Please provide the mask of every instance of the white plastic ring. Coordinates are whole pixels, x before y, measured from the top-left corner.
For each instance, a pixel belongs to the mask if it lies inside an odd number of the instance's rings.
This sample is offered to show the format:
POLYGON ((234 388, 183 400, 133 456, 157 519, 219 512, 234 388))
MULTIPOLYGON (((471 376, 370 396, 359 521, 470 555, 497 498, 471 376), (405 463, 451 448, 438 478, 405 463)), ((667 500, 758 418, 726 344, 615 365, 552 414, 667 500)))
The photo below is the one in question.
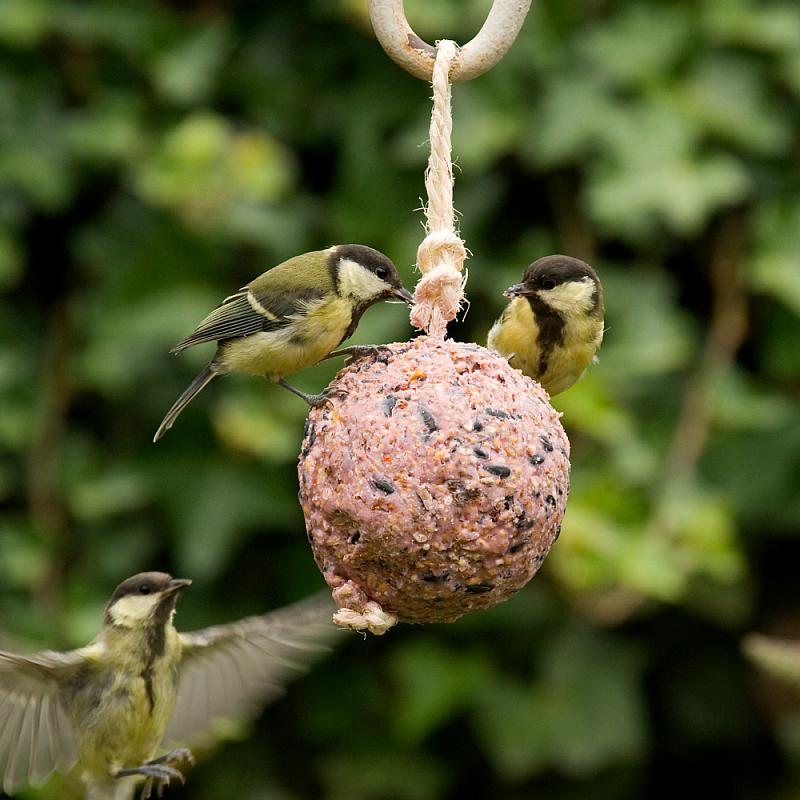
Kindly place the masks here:
MULTIPOLYGON (((523 24, 531 4, 531 0, 494 0, 484 25, 472 40, 460 47, 450 73, 450 81, 454 83, 466 81, 481 75, 498 63, 514 42, 523 24)), ((414 76, 430 82, 437 49, 421 39, 408 24, 405 14, 403 0, 369 0, 369 12, 374 31, 384 50, 394 61, 414 76)))

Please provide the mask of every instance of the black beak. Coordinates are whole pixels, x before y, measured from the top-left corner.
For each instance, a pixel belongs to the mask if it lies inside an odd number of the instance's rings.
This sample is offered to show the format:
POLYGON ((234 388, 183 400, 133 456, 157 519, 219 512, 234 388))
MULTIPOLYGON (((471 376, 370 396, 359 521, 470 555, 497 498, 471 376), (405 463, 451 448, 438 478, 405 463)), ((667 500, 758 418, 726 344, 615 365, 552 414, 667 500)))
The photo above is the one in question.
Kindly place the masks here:
POLYGON ((167 588, 163 590, 163 594, 168 595, 176 594, 177 593, 185 588, 189 587, 192 583, 191 579, 172 579, 167 588))
POLYGON ((394 290, 393 294, 400 299, 409 305, 414 305, 414 297, 405 287, 401 286, 400 288, 394 290))
POLYGON ((503 293, 503 295, 510 298, 518 296, 530 296, 536 293, 531 287, 524 283, 518 283, 507 288, 503 293))

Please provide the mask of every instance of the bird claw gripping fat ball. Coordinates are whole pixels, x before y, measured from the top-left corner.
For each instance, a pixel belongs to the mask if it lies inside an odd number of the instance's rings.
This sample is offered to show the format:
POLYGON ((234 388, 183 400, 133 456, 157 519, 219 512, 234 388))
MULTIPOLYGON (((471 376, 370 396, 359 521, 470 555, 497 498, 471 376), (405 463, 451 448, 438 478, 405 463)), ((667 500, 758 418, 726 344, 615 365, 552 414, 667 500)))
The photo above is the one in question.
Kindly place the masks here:
POLYGON ((409 343, 391 345, 390 353, 362 359, 340 371, 331 387, 348 393, 328 406, 310 410, 299 466, 300 496, 313 553, 340 609, 334 619, 341 624, 381 633, 396 620, 415 623, 450 622, 473 610, 487 607, 509 598, 534 576, 557 537, 566 504, 569 482, 569 442, 544 390, 501 358, 476 345, 420 337, 409 343))

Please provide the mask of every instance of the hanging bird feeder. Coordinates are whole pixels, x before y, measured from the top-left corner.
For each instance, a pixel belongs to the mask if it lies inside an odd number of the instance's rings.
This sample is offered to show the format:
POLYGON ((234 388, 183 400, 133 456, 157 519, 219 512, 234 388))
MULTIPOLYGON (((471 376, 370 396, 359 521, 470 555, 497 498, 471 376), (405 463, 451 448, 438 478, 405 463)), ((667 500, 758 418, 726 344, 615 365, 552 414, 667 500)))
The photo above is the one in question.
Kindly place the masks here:
POLYGON ((453 621, 471 610, 488 607, 512 596, 534 576, 559 533, 569 489, 569 442, 545 391, 499 356, 475 344, 459 343, 446 338, 446 324, 455 318, 463 299, 465 246, 455 230, 451 154, 451 83, 475 78, 493 66, 511 46, 527 14, 531 0, 496 0, 480 33, 461 49, 446 39, 433 48, 416 36, 405 19, 402 0, 370 0, 370 14, 377 37, 388 54, 413 75, 432 82, 431 152, 426 175, 426 236, 418 248, 417 261, 421 274, 410 322, 425 334, 345 366, 331 384, 334 401, 309 413, 299 464, 300 498, 314 555, 339 607, 333 619, 341 626, 382 634, 397 622, 424 623, 453 621))

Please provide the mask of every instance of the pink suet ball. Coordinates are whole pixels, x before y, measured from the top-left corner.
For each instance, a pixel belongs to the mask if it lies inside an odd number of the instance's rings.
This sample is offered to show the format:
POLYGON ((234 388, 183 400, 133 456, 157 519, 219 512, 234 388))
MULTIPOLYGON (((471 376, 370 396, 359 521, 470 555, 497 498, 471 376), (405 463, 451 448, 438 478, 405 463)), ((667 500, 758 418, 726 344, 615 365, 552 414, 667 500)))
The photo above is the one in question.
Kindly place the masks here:
POLYGON ((331 385, 332 402, 310 411, 299 464, 300 498, 314 557, 340 609, 334 620, 346 626, 381 633, 396 621, 415 623, 450 622, 473 610, 488 607, 511 597, 534 576, 559 534, 569 488, 569 441, 544 389, 481 346, 421 336, 409 342, 392 344, 375 356, 359 359, 342 369, 331 385))

